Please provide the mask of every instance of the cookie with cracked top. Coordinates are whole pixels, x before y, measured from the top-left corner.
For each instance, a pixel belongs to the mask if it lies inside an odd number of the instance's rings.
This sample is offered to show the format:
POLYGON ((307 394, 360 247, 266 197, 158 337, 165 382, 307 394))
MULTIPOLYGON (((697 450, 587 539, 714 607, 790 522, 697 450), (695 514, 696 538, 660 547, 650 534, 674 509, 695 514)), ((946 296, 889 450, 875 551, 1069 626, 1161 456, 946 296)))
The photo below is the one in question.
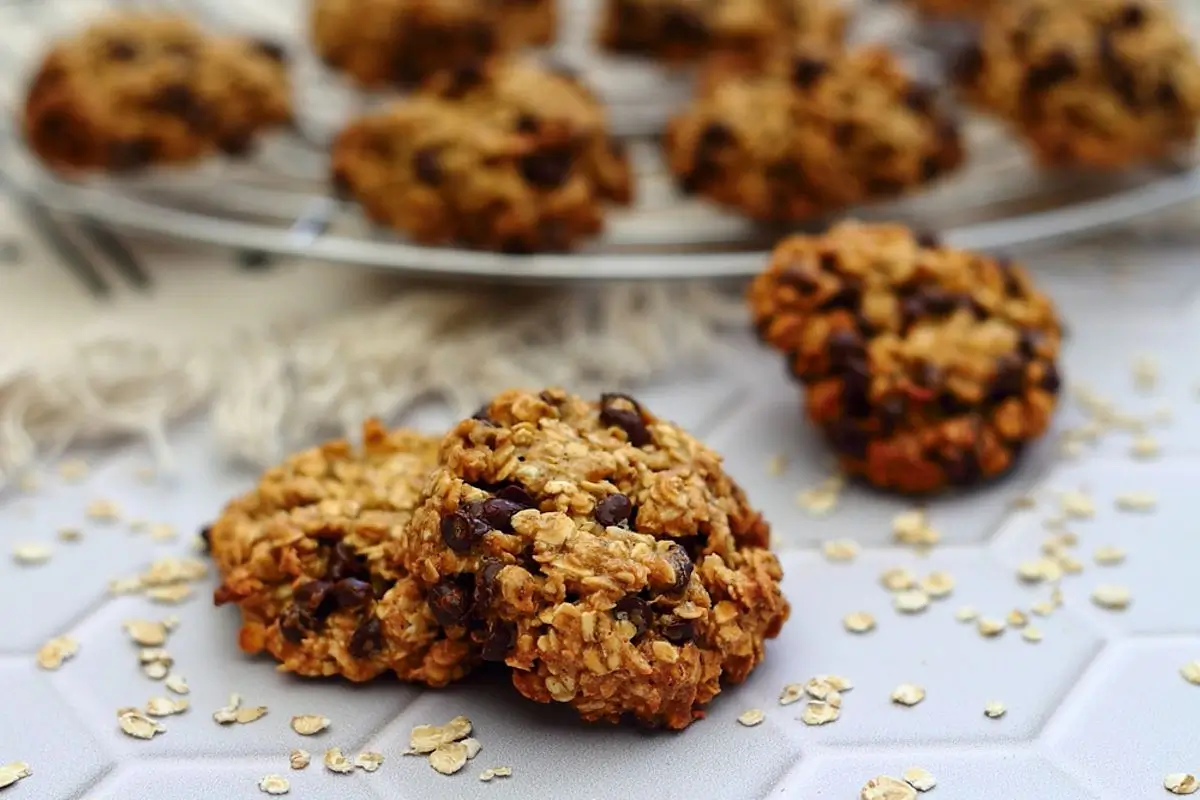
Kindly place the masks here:
POLYGON ((231 502, 207 532, 209 548, 223 580, 213 598, 218 605, 237 604, 242 616, 239 647, 249 653, 267 652, 278 660, 282 670, 306 676, 341 676, 361 682, 391 671, 402 679, 439 687, 464 675, 474 662, 464 631, 441 625, 427 601, 423 588, 386 556, 389 544, 406 529, 426 478, 436 462, 437 440, 406 430, 387 431, 375 420, 364 424, 362 448, 337 440, 295 455, 263 474, 256 489, 231 502))
POLYGON ((310 37, 317 53, 326 63, 367 87, 413 86, 437 72, 469 64, 528 45, 549 44, 555 36, 557 23, 555 0, 313 0, 310 19, 310 37))
POLYGON ((726 61, 716 60, 702 76, 700 89, 690 106, 670 121, 664 141, 667 163, 682 189, 764 221, 791 222, 818 217, 854 205, 895 197, 923 186, 956 169, 964 158, 957 125, 942 107, 936 91, 911 79, 886 49, 872 45, 847 53, 802 45, 772 59, 763 70, 748 70, 726 61))
POLYGON ((571 704, 585 720, 615 722, 627 715, 647 724, 683 729, 699 716, 724 683, 742 682, 764 655, 764 641, 776 635, 790 611, 779 589, 780 566, 766 547, 768 527, 722 468, 719 456, 676 426, 657 418, 627 395, 607 394, 594 403, 552 388, 538 393, 511 390, 496 397, 472 418, 459 423, 442 442, 439 468, 432 474, 408 535, 395 543, 398 560, 428 589, 432 606, 445 624, 467 624, 482 659, 507 663, 518 691, 535 701, 571 704))
POLYGON ((100 171, 123 173, 159 164, 182 164, 219 152, 240 157, 251 150, 260 133, 288 122, 292 114, 285 52, 276 43, 243 37, 210 35, 181 17, 123 12, 100 19, 75 36, 56 42, 45 56, 28 90, 22 120, 25 139, 35 154, 50 168, 66 174, 100 171))
POLYGON ((879 487, 909 493, 927 493, 953 486, 970 486, 1006 472, 1026 445, 1046 432, 1056 405, 1061 381, 1057 365, 1061 328, 1052 301, 1039 292, 1023 268, 1009 261, 949 248, 899 225, 846 222, 819 236, 796 236, 782 241, 749 291, 749 305, 762 340, 786 354, 789 370, 804 386, 806 412, 837 452, 843 469, 879 487))
POLYGON ((1016 0, 999 4, 985 17, 977 41, 960 55, 954 73, 969 102, 1001 119, 1028 145, 1039 162, 1045 166, 1114 169, 1169 157, 1193 144, 1200 115, 1200 59, 1183 26, 1166 3, 1149 0, 1082 0, 1066 3, 1049 0, 1016 0))
POLYGON ((715 51, 755 59, 763 58, 776 46, 797 41, 809 41, 833 47, 840 46, 845 34, 846 12, 838 0, 652 0, 606 0, 599 35, 601 46, 611 52, 649 57, 673 64, 695 61, 715 51))

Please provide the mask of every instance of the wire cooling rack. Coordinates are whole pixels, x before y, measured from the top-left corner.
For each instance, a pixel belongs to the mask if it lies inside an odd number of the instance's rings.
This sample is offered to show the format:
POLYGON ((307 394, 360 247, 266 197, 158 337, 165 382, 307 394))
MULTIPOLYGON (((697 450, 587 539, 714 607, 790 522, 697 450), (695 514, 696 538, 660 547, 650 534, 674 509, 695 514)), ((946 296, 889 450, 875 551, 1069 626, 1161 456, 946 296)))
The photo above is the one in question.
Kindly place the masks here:
MULTIPOLYGON (((634 208, 611 211, 607 233, 577 253, 516 256, 414 245, 367 222, 354 206, 328 196, 326 144, 349 118, 387 98, 359 93, 322 66, 305 46, 305 7, 296 0, 124 0, 29 0, 0 4, 0 99, 8 108, 0 166, 19 187, 50 207, 123 227, 204 242, 434 275, 491 277, 507 280, 659 279, 745 276, 760 269, 773 236, 735 215, 676 192, 659 156, 655 136, 665 120, 689 96, 690 74, 666 71, 637 60, 605 57, 590 44, 600 0, 563 0, 561 32, 552 57, 581 71, 608 104, 615 132, 628 139, 637 177, 638 200, 634 208), (254 33, 292 44, 298 131, 271 136, 249 162, 213 159, 197 167, 164 169, 138 179, 65 181, 44 170, 15 134, 12 121, 20 107, 26 82, 48 42, 113 7, 159 8, 183 12, 214 28, 254 33)), ((1113 176, 1040 174, 1024 153, 991 121, 970 117, 965 128, 969 165, 927 192, 905 199, 849 212, 861 218, 897 219, 942 232, 947 241, 966 247, 997 249, 1044 243, 1092 231, 1200 197, 1200 172, 1189 165, 1113 176)), ((939 59, 936 43, 914 34, 908 18, 893 5, 865 1, 856 16, 855 39, 888 41, 916 71, 933 74, 939 59)), ((1195 4, 1184 3, 1183 13, 1200 18, 1195 4)))

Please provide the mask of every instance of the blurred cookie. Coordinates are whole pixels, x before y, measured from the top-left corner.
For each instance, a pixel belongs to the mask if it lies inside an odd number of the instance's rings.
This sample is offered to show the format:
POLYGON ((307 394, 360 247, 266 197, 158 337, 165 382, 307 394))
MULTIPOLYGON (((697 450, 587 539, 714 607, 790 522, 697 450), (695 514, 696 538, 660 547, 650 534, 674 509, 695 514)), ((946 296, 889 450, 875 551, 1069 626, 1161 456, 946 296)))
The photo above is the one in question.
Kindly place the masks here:
POLYGON ((1023 269, 1011 262, 936 245, 899 225, 870 225, 847 222, 820 236, 794 236, 777 245, 767 269, 753 283, 748 298, 758 331, 767 343, 786 354, 791 371, 804 386, 806 411, 834 448, 845 470, 883 488, 915 494, 974 484, 1006 472, 1026 444, 1045 433, 1058 399, 1060 328, 1051 300, 1039 292, 1023 269))
POLYGON ((995 6, 998 0, 906 0, 907 3, 923 16, 936 19, 952 19, 973 20, 978 19, 985 15, 990 7, 995 6))
POLYGON ((1120 168, 1170 155, 1193 144, 1200 115, 1200 60, 1182 25, 1167 4, 1155 0, 1015 0, 998 4, 985 19, 977 42, 959 57, 955 76, 969 101, 1005 121, 1044 165, 1101 168, 1120 168))
POLYGON ((240 37, 208 35, 181 17, 126 13, 105 17, 75 36, 55 43, 46 55, 29 88, 23 115, 24 134, 30 147, 50 168, 67 173, 100 170, 123 172, 158 164, 190 162, 215 152, 241 156, 250 150, 258 133, 291 120, 291 100, 284 51, 274 43, 240 37))

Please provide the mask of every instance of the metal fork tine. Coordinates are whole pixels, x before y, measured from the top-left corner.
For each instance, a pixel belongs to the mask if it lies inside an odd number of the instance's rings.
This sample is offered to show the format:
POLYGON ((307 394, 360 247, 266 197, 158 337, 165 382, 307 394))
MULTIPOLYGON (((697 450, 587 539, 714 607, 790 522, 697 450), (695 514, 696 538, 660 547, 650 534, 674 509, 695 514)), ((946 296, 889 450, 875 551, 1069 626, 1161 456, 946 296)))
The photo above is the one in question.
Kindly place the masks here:
POLYGON ((150 288, 152 282, 150 276, 125 244, 107 228, 91 221, 82 221, 79 228, 89 239, 112 263, 118 273, 137 289, 145 291, 150 288))
POLYGON ((96 297, 107 297, 111 292, 111 288, 86 254, 70 241, 48 212, 38 204, 23 198, 21 202, 27 215, 44 240, 55 250, 64 266, 96 297))

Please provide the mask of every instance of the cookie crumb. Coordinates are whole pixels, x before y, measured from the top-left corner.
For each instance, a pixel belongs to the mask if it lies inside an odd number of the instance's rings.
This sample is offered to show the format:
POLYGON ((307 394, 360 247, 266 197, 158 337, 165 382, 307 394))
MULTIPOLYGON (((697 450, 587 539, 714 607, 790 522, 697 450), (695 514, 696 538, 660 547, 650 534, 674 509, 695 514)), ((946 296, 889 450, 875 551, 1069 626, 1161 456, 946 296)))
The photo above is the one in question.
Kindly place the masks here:
POLYGON ((40 668, 51 671, 59 669, 65 662, 71 659, 79 652, 80 646, 76 640, 66 634, 52 639, 43 644, 38 650, 36 656, 37 663, 40 668))
POLYGON ((911 589, 897 593, 893 599, 893 604, 896 610, 902 613, 909 614, 921 613, 927 609, 930 603, 930 597, 921 589, 911 589))
POLYGON ((821 726, 836 721, 840 716, 840 708, 828 702, 822 701, 809 701, 806 706, 800 719, 808 726, 821 726))
POLYGON ((839 539, 825 542, 822 549, 825 558, 830 561, 835 562, 849 562, 854 560, 860 552, 860 548, 857 542, 847 539, 839 539))
POLYGON ((993 719, 997 719, 1005 715, 1007 710, 1005 704, 999 701, 989 701, 984 708, 984 713, 987 718, 993 719))
POLYGON ((354 763, 350 761, 338 747, 332 747, 325 751, 323 757, 323 763, 328 771, 340 774, 346 774, 354 771, 355 767, 354 763))
POLYGON ((298 734, 305 736, 311 736, 326 730, 331 724, 331 720, 327 717, 320 715, 309 714, 293 716, 290 722, 291 728, 298 734))
POLYGON ((1107 584, 1102 584, 1094 589, 1091 595, 1092 602, 1099 607, 1109 610, 1125 610, 1131 602, 1131 594, 1129 589, 1123 586, 1107 584))
POLYGON ((1200 783, 1194 775, 1189 773, 1173 773, 1167 775, 1164 779, 1163 785, 1166 790, 1177 795, 1188 795, 1196 793, 1200 787, 1200 783))
POLYGON ((1181 676, 1189 683, 1200 686, 1200 660, 1194 660, 1184 664, 1180 669, 1181 676))
POLYGON ((878 776, 867 781, 860 791, 860 800, 915 800, 917 794, 915 789, 906 782, 889 776, 878 776))
POLYGON ((307 768, 311 762, 311 755, 308 751, 298 748, 292 748, 289 754, 289 760, 290 768, 294 770, 301 770, 307 768))
POLYGON ((740 725, 747 727, 753 727, 762 723, 765 719, 765 714, 761 709, 753 708, 745 711, 738 716, 737 720, 740 725))
POLYGON ((926 692, 923 688, 913 684, 906 683, 898 686, 891 692, 891 699, 893 703, 909 707, 917 705, 924 700, 926 696, 926 692))
POLYGON ((287 794, 290 790, 290 784, 287 779, 277 774, 268 774, 261 779, 258 784, 260 791, 269 795, 280 795, 287 794))
POLYGON ((23 761, 16 761, 0 766, 0 789, 8 787, 32 775, 32 770, 29 764, 23 761))
POLYGON ((848 632, 855 633, 866 633, 872 631, 876 625, 876 620, 869 612, 853 612, 843 617, 843 626, 848 632))
POLYGON ((925 769, 918 767, 910 767, 902 773, 903 779, 915 789, 920 792, 926 792, 931 790, 938 784, 932 773, 925 769))
POLYGON ((12 551, 12 557, 19 564, 23 566, 34 566, 43 564, 51 559, 54 551, 47 545, 36 543, 23 543, 15 546, 12 551))

